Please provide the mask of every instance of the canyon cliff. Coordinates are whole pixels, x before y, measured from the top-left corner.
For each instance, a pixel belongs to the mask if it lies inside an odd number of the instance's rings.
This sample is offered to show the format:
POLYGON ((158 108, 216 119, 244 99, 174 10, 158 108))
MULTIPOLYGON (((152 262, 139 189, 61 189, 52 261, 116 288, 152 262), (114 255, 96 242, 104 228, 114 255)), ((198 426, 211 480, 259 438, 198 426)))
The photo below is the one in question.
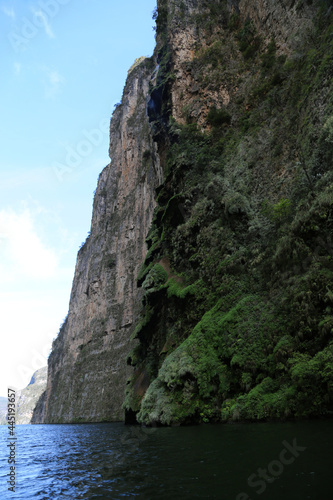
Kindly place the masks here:
POLYGON ((68 316, 55 340, 49 361, 47 389, 37 405, 33 422, 125 421, 168 425, 198 422, 316 416, 333 412, 332 316, 333 306, 333 195, 332 148, 333 144, 332 41, 332 9, 328 1, 220 0, 158 0, 156 14, 156 49, 152 57, 140 59, 129 72, 122 100, 113 115, 110 128, 110 163, 101 173, 95 195, 90 235, 78 254, 68 316))
POLYGON ((140 297, 136 282, 137 273, 146 253, 145 237, 150 226, 155 205, 154 190, 162 181, 162 174, 155 144, 150 134, 146 109, 146 100, 154 67, 153 59, 145 59, 138 64, 134 64, 129 73, 121 102, 114 111, 110 128, 110 153, 111 162, 100 174, 94 200, 90 235, 78 253, 68 315, 53 345, 48 364, 48 380, 46 392, 36 408, 33 422, 54 423, 58 422, 111 421, 123 419, 122 405, 126 380, 131 372, 125 360, 131 344, 130 337, 136 320, 140 297))
MULTIPOLYGON (((47 379, 47 367, 42 367, 33 374, 29 383, 25 388, 16 392, 16 425, 30 424, 35 407, 41 396, 45 391, 47 379)), ((8 398, 1 398, 0 415, 0 425, 7 425, 8 423, 7 419, 8 415, 7 410, 8 402, 8 398)))

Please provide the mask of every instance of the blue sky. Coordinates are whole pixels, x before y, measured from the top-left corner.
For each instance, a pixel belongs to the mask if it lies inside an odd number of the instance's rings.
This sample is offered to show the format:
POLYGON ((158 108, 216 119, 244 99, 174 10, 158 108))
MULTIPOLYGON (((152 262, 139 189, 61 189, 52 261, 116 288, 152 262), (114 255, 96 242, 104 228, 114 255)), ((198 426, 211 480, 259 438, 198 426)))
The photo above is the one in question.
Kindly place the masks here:
POLYGON ((57 335, 60 324, 66 315, 78 248, 85 239, 90 228, 93 195, 99 173, 108 164, 109 122, 115 104, 120 101, 128 70, 137 57, 152 54, 155 45, 152 15, 156 2, 152 0, 129 0, 122 2, 110 0, 0 0, 0 145, 0 354, 0 396, 5 396, 7 385, 23 388, 29 381, 34 370, 45 365, 52 339, 57 335))

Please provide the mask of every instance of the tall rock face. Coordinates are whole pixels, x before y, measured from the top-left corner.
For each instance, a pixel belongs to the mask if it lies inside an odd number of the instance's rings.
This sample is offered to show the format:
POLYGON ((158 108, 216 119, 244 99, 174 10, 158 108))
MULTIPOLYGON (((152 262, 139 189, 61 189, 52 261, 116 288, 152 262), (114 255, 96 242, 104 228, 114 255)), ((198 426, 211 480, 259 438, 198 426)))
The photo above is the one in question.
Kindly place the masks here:
POLYGON ((68 315, 53 346, 48 365, 48 382, 46 392, 35 411, 34 422, 54 423, 59 422, 112 421, 124 419, 122 407, 126 380, 132 370, 125 364, 131 343, 130 338, 136 319, 140 296, 136 283, 137 274, 146 252, 145 238, 150 226, 155 205, 155 188, 163 180, 155 144, 150 137, 146 106, 149 84, 154 68, 154 59, 145 59, 132 67, 129 73, 121 102, 114 111, 110 128, 110 154, 111 162, 100 174, 94 200, 90 235, 78 254, 71 295, 68 315))
POLYGON ((165 180, 158 190, 158 204, 148 239, 149 250, 138 280, 143 290, 144 312, 135 332, 138 342, 129 358, 136 371, 127 387, 125 406, 128 416, 144 424, 175 425, 198 422, 297 417, 331 414, 333 409, 332 281, 333 178, 332 165, 333 142, 332 59, 332 7, 327 1, 223 0, 217 1, 159 0, 157 19, 157 54, 159 70, 148 107, 153 132, 160 148, 165 180), (145 393, 138 382, 143 373, 149 386, 145 393))
POLYGON ((156 16, 156 50, 152 60, 146 59, 130 71, 121 105, 116 108, 111 123, 110 165, 101 173, 95 197, 90 238, 79 251, 68 317, 55 342, 49 362, 47 390, 36 410, 36 421, 55 422, 94 421, 124 419, 128 422, 169 425, 214 421, 299 417, 328 414, 333 410, 333 357, 331 336, 333 325, 333 244, 333 192, 332 8, 326 0, 158 0, 156 16))

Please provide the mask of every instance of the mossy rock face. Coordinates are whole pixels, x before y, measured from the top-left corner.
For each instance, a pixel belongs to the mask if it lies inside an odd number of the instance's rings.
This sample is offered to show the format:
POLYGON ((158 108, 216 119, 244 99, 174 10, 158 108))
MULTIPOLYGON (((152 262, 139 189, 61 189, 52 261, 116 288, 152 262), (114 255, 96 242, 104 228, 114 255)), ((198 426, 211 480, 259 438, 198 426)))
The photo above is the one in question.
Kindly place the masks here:
POLYGON ((167 273, 160 264, 155 264, 147 274, 147 275, 143 283, 142 282, 142 287, 146 292, 150 291, 151 292, 155 291, 161 287, 167 280, 168 276, 167 273))
POLYGON ((138 418, 145 423, 150 423, 156 418, 154 404, 161 408, 169 401, 168 419, 173 423, 184 423, 191 417, 200 422, 200 414, 209 407, 212 418, 216 418, 217 410, 222 399, 228 397, 233 388, 249 390, 259 376, 263 377, 270 371, 270 361, 267 355, 279 334, 281 326, 265 303, 259 297, 249 296, 240 301, 233 309, 226 313, 223 310, 221 301, 203 316, 202 320, 195 326, 191 335, 173 352, 166 358, 159 371, 156 383, 152 384, 143 400, 138 418))
POLYGON ((267 377, 247 394, 234 399, 227 400, 223 403, 221 414, 223 420, 263 420, 269 418, 283 419, 291 416, 302 417, 325 415, 329 414, 328 404, 333 395, 333 344, 330 342, 329 346, 312 357, 306 354, 296 353, 288 359, 290 379, 281 385, 277 380, 267 377))
MULTIPOLYGON (((281 419, 332 414, 333 409, 332 376, 333 281, 333 166, 332 17, 332 13, 318 9, 312 28, 298 34, 299 40, 286 56, 273 38, 264 40, 251 22, 244 22, 239 15, 230 15, 222 8, 207 21, 196 13, 195 23, 207 43, 198 49, 186 67, 187 74, 196 82, 195 99, 185 105, 182 124, 171 118, 153 116, 167 135, 167 140, 156 134, 162 155, 165 178, 157 193, 158 206, 147 242, 148 253, 138 281, 144 290, 141 320, 133 365, 149 372, 150 384, 139 404, 133 399, 138 421, 148 425, 161 424, 166 425, 216 421, 281 419), (205 112, 201 102, 212 89, 218 94, 222 84, 229 92, 230 102, 206 103, 205 112), (166 257, 171 265, 166 276, 158 266, 166 257), (198 127, 194 116, 206 117, 198 127)), ((172 91, 172 58, 163 66, 159 78, 166 93, 172 91)), ((165 31, 172 20, 168 11, 163 24, 165 31)), ((166 55, 171 47, 166 45, 160 53, 166 55)))

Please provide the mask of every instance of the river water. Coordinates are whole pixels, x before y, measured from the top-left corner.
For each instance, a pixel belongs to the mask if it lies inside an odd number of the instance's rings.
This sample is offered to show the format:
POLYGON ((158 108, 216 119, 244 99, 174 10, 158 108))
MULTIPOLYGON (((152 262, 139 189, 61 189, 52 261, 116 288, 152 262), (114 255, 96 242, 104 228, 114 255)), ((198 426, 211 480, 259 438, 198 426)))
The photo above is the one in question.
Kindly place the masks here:
POLYGON ((231 500, 333 500, 333 463, 332 459, 333 429, 332 420, 302 422, 220 425, 207 425, 188 427, 143 429, 139 427, 127 427, 120 423, 105 424, 17 426, 15 446, 15 492, 9 491, 7 482, 10 469, 8 458, 10 451, 7 426, 1 426, 0 472, 1 476, 0 498, 5 500, 56 499, 119 499, 130 498, 151 500, 156 499, 181 500, 204 499, 231 500))

